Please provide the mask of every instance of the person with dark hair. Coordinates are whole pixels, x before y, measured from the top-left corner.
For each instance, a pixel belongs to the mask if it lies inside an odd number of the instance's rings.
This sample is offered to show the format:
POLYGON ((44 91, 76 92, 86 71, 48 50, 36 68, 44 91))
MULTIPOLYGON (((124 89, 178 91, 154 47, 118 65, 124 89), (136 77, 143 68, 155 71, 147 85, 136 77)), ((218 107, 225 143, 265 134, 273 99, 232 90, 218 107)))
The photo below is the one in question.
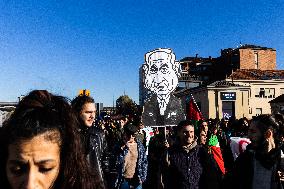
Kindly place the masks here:
POLYGON ((19 102, 14 112, 4 125, 1 131, 0 142, 0 184, 1 188, 10 189, 76 189, 88 189, 103 188, 97 177, 97 173, 90 171, 83 155, 79 137, 76 133, 77 120, 67 100, 61 96, 56 96, 44 90, 36 90, 31 92, 19 102))
POLYGON ((229 187, 236 189, 278 189, 282 188, 280 183, 280 179, 278 173, 281 155, 281 142, 279 139, 279 129, 283 128, 283 115, 280 120, 278 115, 261 115, 254 118, 251 123, 248 130, 248 136, 251 142, 246 148, 245 152, 241 153, 236 160, 232 173, 231 179, 229 183, 229 187))
POLYGON ((142 189, 142 185, 146 178, 147 174, 147 158, 144 146, 141 142, 135 139, 135 135, 138 131, 138 127, 133 125, 130 123, 124 126, 124 131, 123 138, 124 144, 120 147, 120 151, 118 156, 117 165, 117 170, 118 174, 115 185, 115 188, 120 189, 131 189, 129 188, 138 189, 142 189))
POLYGON ((94 100, 91 96, 81 95, 76 97, 76 98, 72 100, 71 104, 75 112, 80 123, 78 128, 84 149, 84 153, 88 162, 93 170, 98 174, 100 179, 106 186, 111 185, 106 179, 106 177, 109 173, 109 155, 108 148, 105 136, 103 131, 98 128, 94 126, 94 123, 96 115, 96 109, 94 100))
POLYGON ((120 117, 117 129, 116 136, 117 144, 118 144, 120 145, 123 139, 124 127, 129 121, 127 117, 121 116, 123 117, 120 117))
POLYGON ((146 132, 142 129, 144 129, 144 125, 142 121, 141 120, 138 124, 138 130, 135 136, 136 140, 139 140, 143 145, 146 150, 146 132))
POLYGON ((208 122, 204 121, 202 121, 200 125, 199 131, 200 129, 200 131, 203 130, 207 136, 209 128, 208 126, 208 122))
POLYGON ((216 188, 220 188, 221 179, 217 177, 217 168, 212 158, 208 153, 206 149, 201 146, 197 144, 196 138, 194 134, 194 127, 190 121, 184 120, 179 123, 177 127, 177 135, 178 139, 177 143, 170 147, 168 149, 165 155, 162 160, 161 170, 162 176, 162 184, 165 189, 171 189, 175 188, 182 189, 199 189, 216 188))

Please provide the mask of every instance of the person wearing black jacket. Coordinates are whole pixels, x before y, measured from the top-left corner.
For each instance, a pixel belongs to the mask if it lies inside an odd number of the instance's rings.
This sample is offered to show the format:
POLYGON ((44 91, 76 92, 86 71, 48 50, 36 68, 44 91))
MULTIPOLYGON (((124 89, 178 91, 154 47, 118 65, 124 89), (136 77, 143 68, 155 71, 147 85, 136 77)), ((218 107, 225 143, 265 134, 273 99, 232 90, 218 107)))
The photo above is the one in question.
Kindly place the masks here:
POLYGON ((212 188, 217 189, 221 187, 221 178, 218 177, 218 171, 213 159, 204 147, 198 145, 194 133, 194 126, 188 121, 181 121, 177 127, 178 142, 174 145, 168 149, 165 155, 162 159, 161 171, 162 175, 162 188, 169 189, 175 188, 180 189, 207 189, 212 188))
POLYGON ((93 170, 98 173, 101 180, 106 186, 110 184, 106 181, 106 176, 109 172, 109 154, 106 139, 103 131, 95 126, 94 127, 94 122, 96 113, 96 109, 94 99, 89 96, 82 95, 77 97, 73 100, 72 100, 71 104, 77 116, 80 123, 78 129, 80 134, 81 140, 87 160, 92 169, 93 170))
POLYGON ((284 129, 284 120, 282 115, 276 115, 260 115, 254 118, 251 123, 248 130, 248 138, 252 141, 246 148, 245 152, 241 153, 236 160, 232 171, 228 177, 226 184, 227 184, 227 188, 229 187, 233 189, 282 189, 282 187, 279 176, 281 152, 282 145, 282 141, 279 140, 279 130, 284 129))

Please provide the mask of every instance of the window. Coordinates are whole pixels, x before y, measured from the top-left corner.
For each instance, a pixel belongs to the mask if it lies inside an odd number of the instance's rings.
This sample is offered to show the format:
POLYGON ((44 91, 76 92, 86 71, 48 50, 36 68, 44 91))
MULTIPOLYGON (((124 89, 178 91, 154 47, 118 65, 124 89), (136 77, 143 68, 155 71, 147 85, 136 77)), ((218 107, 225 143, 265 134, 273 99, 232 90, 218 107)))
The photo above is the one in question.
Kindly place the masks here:
POLYGON ((275 98, 275 88, 259 88, 261 89, 257 90, 256 91, 255 97, 264 98, 275 98))
POLYGON ((262 113, 262 108, 256 108, 256 116, 263 114, 262 113))
POLYGON ((256 52, 255 51, 254 55, 255 69, 258 69, 259 65, 258 64, 258 53, 256 52))
POLYGON ((185 82, 179 82, 178 87, 183 88, 187 87, 186 86, 185 82))
POLYGON ((259 95, 260 99, 261 98, 265 97, 265 92, 264 88, 260 88, 259 95))
POLYGON ((267 96, 265 97, 271 98, 275 98, 275 89, 273 88, 269 88, 268 91, 267 95, 266 93, 267 96))

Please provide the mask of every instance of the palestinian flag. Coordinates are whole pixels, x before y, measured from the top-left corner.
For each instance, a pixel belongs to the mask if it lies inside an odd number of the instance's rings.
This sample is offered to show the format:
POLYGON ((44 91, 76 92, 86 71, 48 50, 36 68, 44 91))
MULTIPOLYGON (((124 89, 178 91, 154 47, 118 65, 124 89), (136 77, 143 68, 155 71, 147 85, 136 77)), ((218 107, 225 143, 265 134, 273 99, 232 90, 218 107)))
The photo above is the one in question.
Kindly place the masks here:
POLYGON ((193 96, 192 94, 191 97, 187 98, 188 105, 187 106, 187 119, 190 120, 191 120, 192 124, 194 124, 196 130, 197 128, 200 120, 203 120, 203 118, 202 114, 197 105, 193 96))
POLYGON ((217 164, 224 176, 225 173, 224 159, 223 161, 223 159, 221 150, 218 139, 216 135, 211 135, 210 140, 209 138, 209 143, 208 145, 212 155, 213 155, 213 157, 217 164))

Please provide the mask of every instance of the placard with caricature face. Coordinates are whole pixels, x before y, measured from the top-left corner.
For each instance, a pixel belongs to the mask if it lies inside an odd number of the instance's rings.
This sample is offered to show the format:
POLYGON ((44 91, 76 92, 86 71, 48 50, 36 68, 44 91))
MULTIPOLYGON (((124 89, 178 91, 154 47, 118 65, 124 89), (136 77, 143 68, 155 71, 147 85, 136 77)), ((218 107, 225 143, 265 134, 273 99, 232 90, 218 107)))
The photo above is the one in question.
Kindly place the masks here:
POLYGON ((171 49, 165 48, 160 48, 149 52, 145 54, 145 62, 143 65, 143 70, 145 81, 144 87, 151 92, 150 98, 145 102, 144 107, 144 111, 142 116, 144 124, 148 126, 177 125, 177 123, 185 118, 185 113, 183 109, 181 104, 181 100, 176 97, 172 95, 178 85, 178 78, 180 75, 180 66, 179 62, 175 60, 175 55, 171 49))

